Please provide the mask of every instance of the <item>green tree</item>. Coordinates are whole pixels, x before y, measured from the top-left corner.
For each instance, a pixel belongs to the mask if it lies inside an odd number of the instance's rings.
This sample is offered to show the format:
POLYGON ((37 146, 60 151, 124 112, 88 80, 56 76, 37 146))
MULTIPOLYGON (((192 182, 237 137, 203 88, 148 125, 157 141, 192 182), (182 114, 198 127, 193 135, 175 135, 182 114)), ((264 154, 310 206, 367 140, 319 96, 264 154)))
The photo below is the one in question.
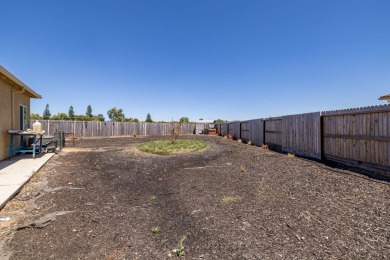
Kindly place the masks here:
POLYGON ((93 117, 92 110, 91 104, 90 106, 89 104, 87 108, 86 115, 89 117, 93 117))
POLYGON ((138 122, 140 121, 136 118, 127 118, 126 117, 125 122, 138 122))
POLYGON ((69 118, 73 120, 75 117, 74 109, 72 105, 71 105, 69 109, 68 114, 69 118))
POLYGON ((93 121, 101 121, 101 122, 105 121, 105 116, 104 118, 103 114, 98 114, 98 115, 93 117, 93 121))
POLYGON ((150 123, 154 121, 152 119, 150 113, 148 113, 146 117, 145 123, 146 122, 150 122, 150 123))
POLYGON ((115 122, 120 122, 125 120, 125 116, 122 109, 118 109, 115 107, 114 107, 107 111, 108 118, 112 121, 115 122))
POLYGON ((189 123, 189 118, 187 117, 181 117, 179 120, 180 123, 189 123))
POLYGON ((49 104, 47 104, 43 113, 43 120, 49 120, 51 116, 51 114, 49 108, 49 104))
POLYGON ((42 120, 42 117, 37 113, 31 113, 30 115, 30 119, 33 120, 42 120))
POLYGON ((226 121, 221 119, 218 119, 214 120, 214 123, 225 123, 226 121))
POLYGON ((85 115, 75 115, 74 120, 79 121, 90 121, 93 119, 85 115))
POLYGON ((69 120, 69 118, 67 114, 65 113, 58 113, 58 114, 51 117, 50 119, 53 120, 69 120))

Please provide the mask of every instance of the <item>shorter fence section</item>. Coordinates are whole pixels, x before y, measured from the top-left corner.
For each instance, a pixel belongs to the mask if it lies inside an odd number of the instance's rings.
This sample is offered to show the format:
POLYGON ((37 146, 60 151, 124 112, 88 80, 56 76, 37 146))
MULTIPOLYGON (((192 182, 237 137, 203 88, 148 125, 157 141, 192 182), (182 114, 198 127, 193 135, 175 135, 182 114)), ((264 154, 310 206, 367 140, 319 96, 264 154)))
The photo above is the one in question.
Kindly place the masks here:
MULTIPOLYGON (((68 121, 46 120, 41 120, 39 121, 42 125, 44 131, 45 130, 46 135, 53 135, 58 132, 71 133, 78 137, 102 137, 119 136, 142 135, 169 135, 171 132, 171 123, 157 123, 135 122, 106 122, 84 121, 68 121)), ((195 128, 195 124, 181 124, 181 134, 194 134, 195 128)))

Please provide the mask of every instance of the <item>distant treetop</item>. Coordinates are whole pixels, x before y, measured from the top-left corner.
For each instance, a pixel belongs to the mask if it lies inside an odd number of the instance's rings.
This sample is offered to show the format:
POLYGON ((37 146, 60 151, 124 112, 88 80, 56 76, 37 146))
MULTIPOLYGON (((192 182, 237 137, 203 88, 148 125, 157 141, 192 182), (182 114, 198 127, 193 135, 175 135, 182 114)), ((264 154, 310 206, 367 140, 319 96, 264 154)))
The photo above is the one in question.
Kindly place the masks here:
POLYGON ((45 110, 44 110, 43 114, 42 118, 43 116, 43 120, 49 120, 51 116, 51 114, 49 108, 49 104, 46 104, 45 110))
POLYGON ((152 119, 150 113, 148 113, 146 117, 145 123, 146 122, 150 122, 150 123, 154 121, 152 119))
POLYGON ((86 115, 89 117, 93 117, 92 110, 91 104, 90 106, 89 104, 87 108, 86 115))

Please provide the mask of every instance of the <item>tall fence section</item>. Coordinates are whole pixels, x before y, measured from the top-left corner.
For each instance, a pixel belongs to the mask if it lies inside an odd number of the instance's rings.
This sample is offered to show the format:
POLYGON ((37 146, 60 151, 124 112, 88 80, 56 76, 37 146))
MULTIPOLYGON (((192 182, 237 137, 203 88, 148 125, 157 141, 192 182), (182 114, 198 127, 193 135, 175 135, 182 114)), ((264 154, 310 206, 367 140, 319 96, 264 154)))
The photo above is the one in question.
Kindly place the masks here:
MULTIPOLYGON (((71 133, 78 137, 100 137, 119 136, 142 135, 170 135, 171 131, 171 123, 158 123, 136 122, 107 122, 85 121, 68 121, 46 120, 40 120, 43 129, 47 135, 54 135, 55 132, 61 131, 65 133, 71 133)), ((193 134, 195 130, 195 124, 181 124, 181 134, 193 134)))
POLYGON ((231 134, 234 139, 259 145, 267 144, 272 149, 278 150, 316 159, 325 159, 339 162, 375 171, 381 173, 390 174, 390 105, 379 106, 342 110, 302 114, 253 120, 229 122, 216 125, 218 135, 224 136, 231 134))

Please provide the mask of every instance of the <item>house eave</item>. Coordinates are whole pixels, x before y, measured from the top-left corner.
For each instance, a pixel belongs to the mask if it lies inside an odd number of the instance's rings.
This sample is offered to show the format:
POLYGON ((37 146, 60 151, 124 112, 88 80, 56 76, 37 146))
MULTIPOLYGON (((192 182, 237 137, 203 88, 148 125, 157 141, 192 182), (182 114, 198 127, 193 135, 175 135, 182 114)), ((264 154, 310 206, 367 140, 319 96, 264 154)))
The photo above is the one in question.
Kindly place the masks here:
POLYGON ((0 78, 8 83, 9 85, 18 90, 24 90, 27 95, 31 98, 35 98, 40 99, 42 98, 42 96, 33 90, 20 80, 7 70, 3 67, 0 64, 0 78))

